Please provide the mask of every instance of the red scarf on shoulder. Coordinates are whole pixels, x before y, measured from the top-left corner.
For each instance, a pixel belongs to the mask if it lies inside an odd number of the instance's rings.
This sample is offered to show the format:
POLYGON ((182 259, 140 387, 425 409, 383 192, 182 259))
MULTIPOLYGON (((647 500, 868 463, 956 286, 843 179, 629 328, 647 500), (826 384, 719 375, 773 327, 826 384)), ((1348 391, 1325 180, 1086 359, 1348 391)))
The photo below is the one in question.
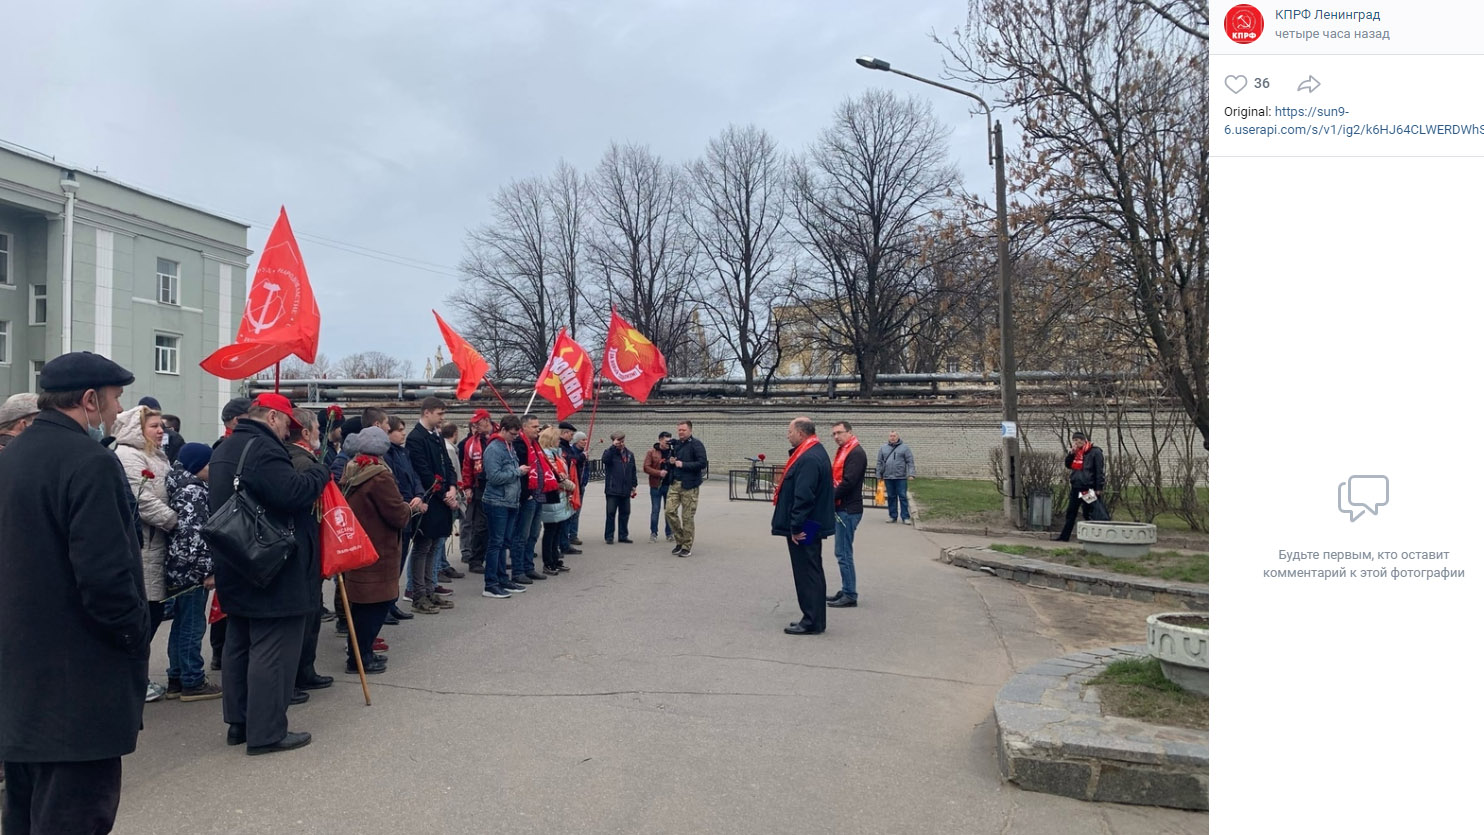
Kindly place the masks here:
POLYGON ((843 472, 845 460, 849 453, 859 445, 858 437, 852 436, 850 440, 837 449, 832 468, 832 473, 834 486, 838 487, 843 482, 843 472))
POLYGON ((778 478, 773 499, 773 505, 777 504, 782 485, 786 477, 789 470, 801 454, 813 446, 818 445, 819 441, 817 436, 811 436, 799 445, 791 454, 787 461, 784 469, 778 478))

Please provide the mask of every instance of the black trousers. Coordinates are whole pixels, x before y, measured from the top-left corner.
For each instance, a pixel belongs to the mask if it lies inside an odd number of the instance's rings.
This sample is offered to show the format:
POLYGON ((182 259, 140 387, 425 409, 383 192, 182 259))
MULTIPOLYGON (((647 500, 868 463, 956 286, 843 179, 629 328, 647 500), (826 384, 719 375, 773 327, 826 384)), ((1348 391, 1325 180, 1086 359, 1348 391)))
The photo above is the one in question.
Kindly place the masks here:
POLYGON ((282 739, 288 731, 287 710, 294 687, 296 669, 301 651, 306 620, 304 616, 277 618, 255 618, 234 615, 227 620, 228 626, 222 667, 223 715, 227 724, 245 724, 248 746, 272 745, 282 739))
POLYGON ((295 679, 296 686, 306 683, 317 675, 315 668, 317 657, 317 646, 321 625, 321 617, 318 610, 304 618, 304 627, 295 679))
MULTIPOLYGON (((371 647, 383 627, 385 619, 395 601, 389 600, 383 602, 367 604, 351 602, 350 607, 351 619, 354 625, 355 638, 363 661, 369 661, 373 654, 371 647)), ((347 664, 354 665, 350 636, 347 635, 346 642, 347 664)))
POLYGON ((0 830, 7 835, 104 835, 112 831, 120 799, 121 785, 121 757, 83 762, 4 763, 5 781, 0 808, 0 830))
POLYGON ((226 639, 228 618, 224 618, 209 625, 209 641, 214 659, 221 656, 226 639))
POLYGON ((542 550, 541 554, 543 565, 546 569, 555 570, 561 563, 562 554, 560 547, 560 529, 564 522, 556 523, 543 523, 543 529, 541 542, 542 550))
POLYGON ((615 533, 615 516, 617 523, 617 536, 620 540, 629 538, 629 522, 631 515, 631 497, 627 495, 605 495, 606 502, 605 513, 605 541, 613 542, 615 533))
POLYGON ((823 632, 826 625, 826 587, 822 559, 822 538, 807 544, 797 544, 790 538, 787 540, 798 601, 803 616, 799 622, 800 626, 807 630, 823 632))
POLYGON ((1088 521, 1107 521, 1110 517, 1100 496, 1094 503, 1085 503, 1074 489, 1069 498, 1069 503, 1064 526, 1060 535, 1060 540, 1069 540, 1076 524, 1079 508, 1088 521))
POLYGON ((483 564, 487 537, 487 520, 482 501, 484 487, 477 487, 460 523, 460 544, 462 561, 470 565, 483 564))

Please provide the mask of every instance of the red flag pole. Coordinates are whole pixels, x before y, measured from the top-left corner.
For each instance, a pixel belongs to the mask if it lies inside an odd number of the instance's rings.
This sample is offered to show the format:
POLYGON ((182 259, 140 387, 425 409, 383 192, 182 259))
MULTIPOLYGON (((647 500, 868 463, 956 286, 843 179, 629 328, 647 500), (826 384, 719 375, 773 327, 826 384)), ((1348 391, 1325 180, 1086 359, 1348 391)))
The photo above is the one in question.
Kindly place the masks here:
POLYGON ((595 380, 593 390, 593 408, 588 433, 587 431, 590 447, 593 441, 593 431, 595 424, 596 416, 598 409, 598 397, 601 384, 601 380, 595 380))
POLYGON ((280 387, 280 382, 281 362, 279 362, 274 364, 275 371, 274 392, 278 394, 280 387))
POLYGON ((487 375, 483 379, 486 384, 498 399, 509 414, 515 414, 512 409, 487 375))

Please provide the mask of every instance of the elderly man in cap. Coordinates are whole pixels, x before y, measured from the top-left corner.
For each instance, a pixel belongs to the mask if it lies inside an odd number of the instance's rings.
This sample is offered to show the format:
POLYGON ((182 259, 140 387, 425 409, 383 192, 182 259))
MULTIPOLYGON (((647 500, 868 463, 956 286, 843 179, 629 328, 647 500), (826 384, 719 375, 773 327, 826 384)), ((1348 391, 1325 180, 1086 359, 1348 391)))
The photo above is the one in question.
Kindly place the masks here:
POLYGON ((0 688, 0 757, 8 781, 0 813, 0 829, 7 833, 111 831, 120 798, 122 756, 134 751, 141 724, 147 678, 149 621, 139 543, 123 471, 117 457, 99 443, 122 409, 118 398, 135 377, 111 360, 88 352, 74 352, 53 359, 41 369, 37 413, 29 428, 0 454, 0 688))
POLYGON ((0 408, 0 449, 4 448, 7 444, 22 433, 40 411, 37 405, 38 396, 30 393, 21 393, 10 396, 0 408))
POLYGON ((330 477, 329 468, 318 461, 297 472, 284 443, 301 424, 294 416, 292 403, 280 393, 260 394, 212 454, 208 483, 213 514, 232 496, 240 469, 239 489, 248 491, 282 527, 292 524, 297 547, 268 585, 260 587, 224 558, 217 561, 216 587, 222 609, 229 617, 222 663, 223 712, 229 746, 246 742, 248 755, 296 749, 310 743, 310 734, 288 731, 287 708, 292 698, 307 616, 319 612, 319 527, 313 509, 330 477))
MULTIPOLYGON (((483 458, 485 450, 492 440, 493 426, 489 412, 481 407, 472 414, 469 435, 458 444, 460 484, 467 506, 460 524, 460 547, 463 560, 472 572, 483 573, 487 539, 487 521, 482 502, 486 481, 483 471, 483 458)), ((462 572, 451 569, 443 578, 454 579, 462 577, 462 572)))

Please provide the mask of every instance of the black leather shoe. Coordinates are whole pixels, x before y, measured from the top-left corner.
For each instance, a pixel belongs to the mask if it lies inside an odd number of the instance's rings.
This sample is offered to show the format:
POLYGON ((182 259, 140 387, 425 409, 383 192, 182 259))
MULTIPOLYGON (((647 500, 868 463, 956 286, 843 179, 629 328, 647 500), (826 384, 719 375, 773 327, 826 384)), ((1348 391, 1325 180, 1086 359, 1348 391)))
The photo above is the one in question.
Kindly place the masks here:
POLYGON ((288 732, 281 740, 270 745, 260 746, 251 746, 247 748, 247 755, 258 755, 292 750, 306 746, 311 740, 311 735, 306 732, 288 732))
POLYGON ((833 608, 840 608, 857 607, 857 599, 840 596, 832 600, 827 600, 826 606, 833 608))
POLYGON ((400 621, 394 616, 389 613, 385 617, 383 623, 384 626, 392 626, 399 625, 400 621))
POLYGON ((415 618, 414 614, 401 610, 399 606, 395 605, 390 609, 390 615, 397 620, 409 620, 415 618))
POLYGON ((837 591, 837 592, 827 597, 826 600, 827 603, 837 600, 843 595, 843 591, 837 591))
POLYGON ((786 634, 795 635, 814 635, 821 634, 824 630, 820 629, 816 630, 812 629, 806 629, 798 624, 792 624, 784 629, 786 634))
MULTIPOLYGON (((379 661, 373 660, 368 662, 364 662, 364 670, 367 675, 380 674, 385 672, 387 667, 385 659, 379 661)), ((347 663, 346 670, 347 674, 356 675, 358 671, 353 660, 347 663)))
POLYGON ((569 547, 563 551, 563 554, 568 555, 579 555, 583 553, 583 551, 577 548, 569 547))
POLYGON ((483 574, 485 569, 485 564, 482 562, 468 563, 469 573, 478 574, 483 574))
POLYGON ((244 744, 246 740, 245 724, 229 724, 226 739, 228 746, 234 746, 244 744))
POLYGON ((633 544, 634 540, 624 537, 626 538, 619 538, 617 542, 629 544, 633 544))
POLYGON ((316 675, 311 678, 297 684, 295 689, 302 690, 312 690, 323 689, 333 685, 335 678, 323 675, 316 675))
POLYGON ((289 705, 299 705, 305 703, 309 700, 309 695, 307 692, 300 690, 296 690, 291 697, 289 701, 289 705))

